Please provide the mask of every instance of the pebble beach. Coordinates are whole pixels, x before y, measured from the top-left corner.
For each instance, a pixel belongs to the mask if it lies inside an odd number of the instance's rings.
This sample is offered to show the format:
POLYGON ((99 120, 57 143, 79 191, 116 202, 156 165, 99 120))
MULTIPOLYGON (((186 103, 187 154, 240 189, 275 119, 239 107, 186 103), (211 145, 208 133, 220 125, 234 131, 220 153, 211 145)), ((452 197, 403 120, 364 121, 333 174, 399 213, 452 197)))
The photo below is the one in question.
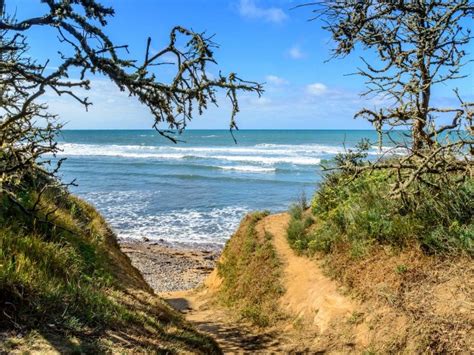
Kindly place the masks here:
POLYGON ((181 248, 154 241, 153 242, 145 240, 131 240, 121 241, 120 244, 122 251, 127 254, 133 264, 142 274, 144 278, 156 293, 187 290, 199 286, 210 272, 214 269, 217 260, 221 252, 216 250, 181 248))

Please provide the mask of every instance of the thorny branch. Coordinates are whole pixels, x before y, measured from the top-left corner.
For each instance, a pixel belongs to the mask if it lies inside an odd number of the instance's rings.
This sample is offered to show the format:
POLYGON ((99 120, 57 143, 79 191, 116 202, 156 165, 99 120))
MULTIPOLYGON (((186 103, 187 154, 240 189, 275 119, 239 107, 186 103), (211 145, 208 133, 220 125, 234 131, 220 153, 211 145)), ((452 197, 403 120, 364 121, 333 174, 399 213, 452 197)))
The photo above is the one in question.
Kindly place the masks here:
MULTIPOLYGON (((161 134, 176 142, 179 135, 196 114, 201 115, 209 106, 218 104, 218 90, 224 90, 232 105, 230 129, 237 128, 235 117, 239 110, 237 92, 254 92, 260 95, 263 91, 261 84, 240 79, 236 74, 210 76, 208 67, 217 64, 212 51, 218 46, 204 33, 198 33, 176 25, 171 31, 167 46, 159 51, 153 50, 151 37, 147 39, 144 60, 128 59, 128 46, 114 44, 104 31, 109 17, 114 16, 114 10, 105 6, 94 0, 41 0, 47 10, 41 15, 25 19, 17 19, 5 12, 5 0, 0 1, 0 193, 33 211, 41 205, 36 201, 29 203, 22 201, 21 192, 28 180, 39 174, 52 185, 60 184, 56 174, 63 160, 60 160, 51 168, 52 159, 58 151, 56 137, 62 126, 55 115, 48 113, 48 106, 39 102, 41 98, 47 91, 61 96, 69 96, 87 109, 92 104, 87 97, 81 97, 80 90, 91 90, 90 78, 94 75, 100 75, 111 80, 122 91, 126 92, 148 108, 154 120, 152 126, 161 134), (49 40, 56 41, 61 50, 59 61, 52 68, 49 61, 40 64, 30 56, 27 38, 30 29, 44 27, 56 29, 57 37, 49 40), (162 70, 164 66, 168 67, 166 73, 162 70)), ((44 192, 42 187, 38 196, 44 192)))
POLYGON ((401 159, 388 160, 384 158, 368 164, 355 164, 354 153, 339 164, 342 168, 356 173, 370 169, 388 169, 394 171, 399 181, 393 192, 402 193, 415 181, 427 182, 428 175, 435 175, 442 180, 448 176, 456 176, 456 179, 472 176, 473 172, 474 132, 473 120, 474 102, 465 102, 456 89, 455 96, 460 104, 456 107, 433 107, 432 93, 434 87, 464 76, 461 70, 470 61, 464 48, 469 44, 473 37, 471 33, 474 5, 470 0, 434 0, 392 1, 370 0, 359 1, 349 0, 326 0, 301 5, 310 7, 314 15, 311 19, 324 22, 323 27, 331 33, 336 46, 333 52, 333 57, 343 57, 353 52, 358 46, 375 51, 377 58, 377 65, 362 57, 363 66, 356 73, 365 79, 367 89, 362 95, 381 99, 383 108, 363 108, 354 116, 370 121, 379 133, 379 146, 382 147, 383 140, 387 137, 395 143, 392 152, 405 152, 401 159), (410 131, 409 139, 401 139, 399 128, 410 131))

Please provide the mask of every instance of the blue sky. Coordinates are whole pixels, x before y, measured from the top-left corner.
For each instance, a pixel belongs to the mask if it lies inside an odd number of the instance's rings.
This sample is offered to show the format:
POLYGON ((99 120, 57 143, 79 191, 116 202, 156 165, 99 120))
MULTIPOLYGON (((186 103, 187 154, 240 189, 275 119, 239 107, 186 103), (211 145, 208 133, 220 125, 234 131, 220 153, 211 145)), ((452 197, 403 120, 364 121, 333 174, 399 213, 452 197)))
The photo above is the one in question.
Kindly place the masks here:
MULTIPOLYGON (((352 119, 354 112, 363 107, 373 108, 382 104, 381 100, 360 98, 359 94, 364 88, 361 78, 346 75, 355 71, 357 66, 361 64, 359 56, 364 53, 358 52, 344 59, 337 59, 326 62, 330 55, 331 43, 329 34, 320 28, 322 23, 306 21, 311 15, 308 8, 290 9, 305 1, 271 0, 103 0, 104 4, 113 6, 116 11, 115 17, 110 19, 106 31, 117 44, 129 44, 131 56, 143 59, 147 36, 153 37, 152 48, 159 49, 165 45, 169 31, 173 26, 178 25, 215 35, 214 39, 221 47, 214 52, 223 73, 236 72, 242 78, 266 83, 264 95, 260 99, 255 95, 241 95, 241 111, 236 119, 241 129, 360 129, 371 128, 365 121, 352 119)), ((86 94, 94 104, 87 113, 79 104, 65 98, 59 98, 49 93, 47 98, 51 111, 58 113, 69 129, 106 128, 134 129, 151 128, 152 116, 133 99, 120 92, 104 78, 95 77, 91 91, 86 94)), ((218 108, 212 108, 202 116, 198 116, 188 127, 201 129, 228 128, 230 106, 223 97, 218 108)), ((51 57, 53 64, 58 47, 54 32, 41 30, 30 34, 31 53, 42 60, 51 57)), ((18 20, 25 16, 41 14, 44 7, 38 0, 6 0, 8 13, 16 8, 18 20)), ((471 77, 454 83, 465 97, 473 97, 474 80, 472 75, 474 64, 465 67, 465 72, 471 77)), ((451 91, 452 87, 446 86, 435 91, 435 101, 453 104, 451 91)), ((474 53, 472 42, 467 52, 474 53)))

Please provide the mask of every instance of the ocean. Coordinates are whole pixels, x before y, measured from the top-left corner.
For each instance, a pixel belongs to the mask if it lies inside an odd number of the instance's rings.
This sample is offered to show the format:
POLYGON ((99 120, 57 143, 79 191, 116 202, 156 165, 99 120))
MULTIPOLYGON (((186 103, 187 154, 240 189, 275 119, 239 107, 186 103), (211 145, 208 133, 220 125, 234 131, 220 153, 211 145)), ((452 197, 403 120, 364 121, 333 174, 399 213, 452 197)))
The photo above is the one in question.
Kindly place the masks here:
MULTIPOLYGON (((120 238, 160 240, 175 245, 202 247, 222 247, 247 212, 257 210, 283 211, 303 193, 310 199, 322 177, 321 162, 353 146, 364 137, 376 142, 375 131, 311 130, 244 130, 235 132, 236 144, 227 130, 188 130, 180 137, 184 142, 175 145, 152 130, 65 130, 60 137, 60 146, 62 151, 58 156, 67 158, 61 170, 62 181, 67 182, 74 180, 79 185, 69 188, 72 192, 93 204, 105 217, 120 238)), ((375 146, 371 153, 375 155, 377 151, 375 146)))

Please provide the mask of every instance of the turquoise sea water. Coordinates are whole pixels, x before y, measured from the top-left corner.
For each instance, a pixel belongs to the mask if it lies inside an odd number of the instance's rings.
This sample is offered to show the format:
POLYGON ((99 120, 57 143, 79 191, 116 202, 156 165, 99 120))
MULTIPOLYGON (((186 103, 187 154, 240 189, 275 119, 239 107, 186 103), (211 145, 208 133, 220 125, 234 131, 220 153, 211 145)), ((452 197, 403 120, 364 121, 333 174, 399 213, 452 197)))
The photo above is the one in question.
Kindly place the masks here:
MULTIPOLYGON (((229 132, 221 130, 200 130, 188 131, 181 137, 185 142, 173 144, 151 130, 107 130, 103 131, 64 131, 60 139, 61 157, 68 157, 62 168, 63 181, 67 182, 76 179, 77 187, 71 187, 72 191, 95 205, 104 215, 121 238, 140 238, 145 237, 175 243, 222 246, 247 211, 267 209, 274 212, 285 210, 303 191, 309 197, 313 194, 321 177, 321 160, 330 158, 352 146, 364 137, 376 142, 376 134, 372 131, 287 131, 249 130, 236 132, 237 145, 229 132)), ((375 146, 372 154, 377 154, 375 146)))

